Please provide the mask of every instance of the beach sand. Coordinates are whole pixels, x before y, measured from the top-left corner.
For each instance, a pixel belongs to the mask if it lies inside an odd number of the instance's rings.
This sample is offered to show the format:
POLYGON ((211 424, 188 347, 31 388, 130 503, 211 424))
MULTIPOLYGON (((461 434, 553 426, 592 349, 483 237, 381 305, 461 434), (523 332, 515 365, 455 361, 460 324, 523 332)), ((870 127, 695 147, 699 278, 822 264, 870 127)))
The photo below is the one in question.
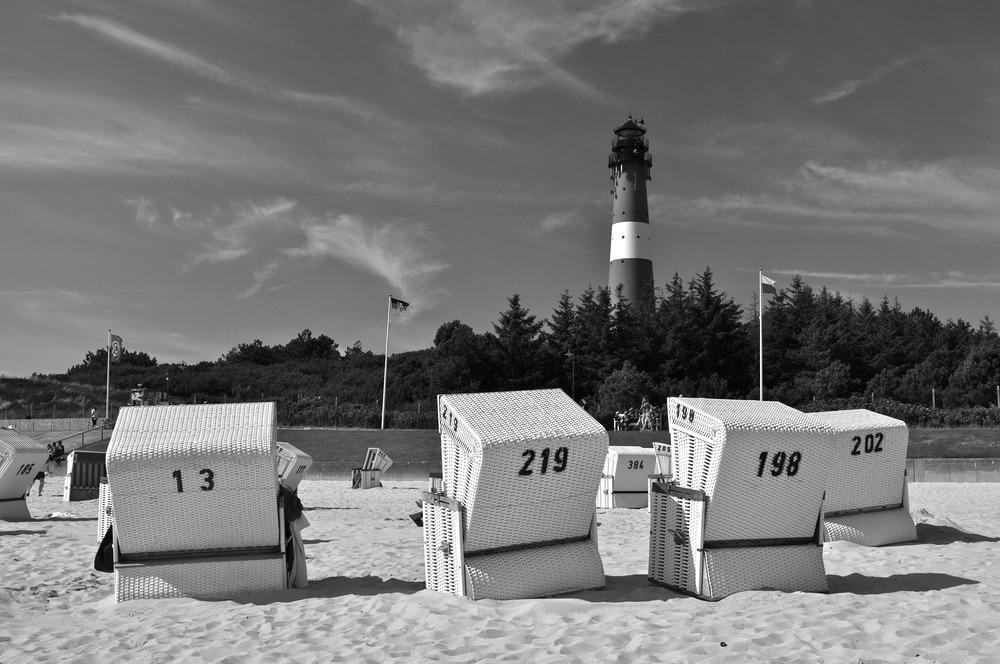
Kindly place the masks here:
POLYGON ((918 542, 874 548, 839 542, 825 545, 824 557, 830 593, 742 592, 711 603, 649 584, 647 577, 649 514, 644 510, 598 510, 599 540, 607 578, 606 589, 544 599, 478 602, 425 590, 421 531, 409 518, 427 482, 385 482, 385 488, 352 491, 348 482, 305 480, 299 492, 311 525, 304 533, 310 583, 306 589, 259 594, 225 601, 145 600, 113 604, 113 576, 92 570, 97 542, 97 501, 63 502, 59 483, 50 481, 43 496, 28 498, 33 521, 0 523, 0 663, 81 662, 387 662, 477 662, 903 662, 964 664, 1000 661, 1000 484, 911 484, 911 510, 918 525, 918 542))

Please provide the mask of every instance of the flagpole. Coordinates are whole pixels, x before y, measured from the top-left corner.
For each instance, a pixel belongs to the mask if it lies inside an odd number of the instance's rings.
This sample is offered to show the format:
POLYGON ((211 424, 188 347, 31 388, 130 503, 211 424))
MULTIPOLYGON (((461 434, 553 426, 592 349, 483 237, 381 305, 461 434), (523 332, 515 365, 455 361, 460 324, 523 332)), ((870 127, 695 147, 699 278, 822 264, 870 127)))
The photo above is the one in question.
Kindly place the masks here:
POLYGON ((111 331, 109 328, 108 333, 108 339, 106 348, 107 352, 107 363, 106 386, 106 402, 105 423, 109 418, 110 381, 110 368, 111 346, 111 331))
POLYGON ((387 313, 386 339, 385 344, 384 372, 382 397, 381 428, 384 430, 385 420, 386 393, 387 381, 388 353, 389 334, 391 317, 392 303, 392 296, 390 295, 388 300, 387 313))
POLYGON ((759 268, 758 281, 758 297, 759 319, 758 329, 759 339, 759 400, 763 402, 763 395, 764 391, 763 382, 763 367, 764 363, 763 356, 763 335, 762 331, 763 327, 763 292, 762 288, 763 280, 762 269, 759 268))

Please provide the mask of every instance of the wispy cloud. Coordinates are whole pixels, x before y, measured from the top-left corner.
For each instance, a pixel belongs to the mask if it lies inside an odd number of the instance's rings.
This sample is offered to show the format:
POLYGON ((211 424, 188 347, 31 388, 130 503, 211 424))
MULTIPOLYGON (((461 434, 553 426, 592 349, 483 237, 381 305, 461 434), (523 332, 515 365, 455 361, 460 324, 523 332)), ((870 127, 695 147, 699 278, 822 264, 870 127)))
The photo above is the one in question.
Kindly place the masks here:
POLYGON ((539 222, 538 231, 542 234, 547 234, 568 229, 580 227, 585 222, 576 211, 563 211, 548 215, 539 222))
POLYGON ((934 272, 922 275, 910 273, 852 273, 825 271, 789 269, 772 269, 767 273, 791 277, 797 275, 807 279, 818 279, 833 282, 838 285, 873 287, 890 286, 894 288, 929 289, 982 290, 1000 290, 1000 274, 975 274, 958 271, 934 272))
POLYGON ((251 94, 279 101, 324 108, 360 119, 385 123, 391 121, 384 113, 359 99, 342 95, 336 95, 285 89, 273 85, 265 80, 242 71, 231 65, 218 64, 171 43, 151 37, 113 19, 89 15, 64 13, 54 16, 53 20, 69 23, 95 34, 109 43, 189 72, 228 87, 236 88, 251 94))
POLYGON ((0 82, 0 96, 5 102, 4 122, 0 124, 0 168, 30 171, 125 172, 131 175, 188 173, 191 167, 223 170, 229 175, 244 176, 248 175, 265 176, 272 182, 277 177, 304 178, 308 175, 300 166, 282 158, 276 151, 249 139, 198 128, 129 102, 69 91, 52 91, 14 83, 0 82))
POLYGON ((412 60, 433 81, 459 89, 470 95, 525 89, 541 85, 555 85, 580 95, 600 99, 607 96, 588 82, 560 65, 559 60, 582 44, 597 40, 614 42, 640 37, 656 23, 693 11, 702 11, 717 6, 720 2, 696 2, 685 0, 619 0, 567 3, 538 2, 527 0, 500 3, 453 0, 432 0, 416 3, 406 0, 356 0, 368 7, 410 50, 412 60))
POLYGON ((898 59, 887 65, 878 67, 865 77, 857 79, 848 79, 814 97, 810 102, 816 106, 821 106, 839 100, 852 94, 864 87, 874 84, 919 58, 938 50, 938 46, 917 54, 898 59))
POLYGON ((885 160, 857 161, 856 156, 836 155, 837 164, 818 159, 802 160, 796 170, 764 165, 745 178, 744 191, 708 193, 702 197, 655 194, 649 197, 651 219, 669 219, 671 225, 702 225, 709 219, 715 228, 722 225, 732 227, 877 236, 911 234, 916 226, 955 238, 1000 238, 1000 168, 987 160, 957 157, 948 160, 916 163, 885 160))
POLYGON ((419 309, 435 302, 440 292, 433 279, 449 265, 435 256, 437 243, 424 224, 406 221, 372 222, 359 216, 344 214, 314 215, 300 208, 297 202, 284 198, 247 202, 198 214, 172 209, 166 214, 143 196, 125 201, 135 210, 137 221, 151 229, 193 244, 185 269, 192 269, 203 263, 250 263, 254 284, 238 295, 243 299, 272 286, 278 276, 293 276, 324 259, 340 261, 380 278, 419 309))

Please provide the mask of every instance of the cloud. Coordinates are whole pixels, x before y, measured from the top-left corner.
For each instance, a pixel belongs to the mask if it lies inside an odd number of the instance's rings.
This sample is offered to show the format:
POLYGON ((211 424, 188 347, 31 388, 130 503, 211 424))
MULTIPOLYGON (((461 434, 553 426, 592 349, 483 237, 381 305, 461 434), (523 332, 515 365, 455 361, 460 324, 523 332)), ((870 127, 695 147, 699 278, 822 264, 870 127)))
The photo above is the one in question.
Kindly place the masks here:
POLYGON ((564 211, 551 214, 541 220, 538 227, 538 231, 543 234, 547 234, 581 226, 585 222, 576 211, 564 211))
POLYGON ((432 240, 423 224, 402 221, 373 224, 357 216, 342 214, 318 219, 309 219, 304 225, 306 240, 302 246, 282 250, 278 258, 271 261, 258 275, 254 290, 285 264, 328 258, 342 261, 382 278, 397 292, 410 298, 411 305, 418 309, 429 304, 434 293, 430 286, 432 278, 449 266, 445 263, 433 257, 430 247, 432 240))
POLYGON ((236 88, 254 95, 282 102, 287 102, 333 110, 352 117, 382 124, 390 123, 390 119, 378 110, 359 99, 340 95, 321 94, 278 88, 264 80, 241 71, 235 67, 216 64, 196 54, 172 44, 146 35, 112 19, 87 15, 63 13, 52 17, 56 21, 69 23, 95 34, 109 43, 189 72, 228 87, 236 88))
POLYGON ((587 2, 559 3, 524 0, 499 3, 487 1, 433 0, 415 3, 408 0, 355 0, 369 8, 382 23, 395 31, 397 37, 409 50, 412 61, 434 82, 457 88, 471 96, 510 90, 520 90, 543 85, 555 85, 579 95, 604 99, 604 94, 589 83, 560 66, 557 61, 585 42, 598 40, 610 43, 640 37, 656 23, 693 11, 704 11, 720 4, 716 2, 696 2, 684 0, 615 0, 587 2))
POLYGON ((286 198, 277 198, 213 208, 200 215, 172 208, 169 214, 158 212, 153 202, 143 196, 125 201, 135 210, 137 221, 155 231, 189 243, 192 247, 184 269, 193 269, 202 264, 250 263, 254 283, 238 297, 249 297, 266 288, 288 287, 287 283, 275 286, 272 281, 280 275, 296 274, 324 259, 340 261, 382 279, 418 310, 435 302, 440 293, 433 279, 449 265, 435 257, 436 242, 423 224, 407 221, 371 222, 357 215, 335 214, 316 216, 300 208, 297 202, 286 198))
POLYGON ((864 78, 858 79, 849 79, 842 82, 830 89, 814 97, 811 101, 812 105, 819 106, 824 105, 851 95, 863 87, 876 83, 899 69, 904 67, 915 60, 937 50, 940 47, 934 47, 917 54, 898 59, 891 63, 877 68, 864 78))
POLYGON ((308 179, 308 173, 299 165, 284 159, 276 151, 254 139, 224 134, 168 118, 160 111, 127 102, 84 93, 51 91, 0 81, 0 96, 5 102, 4 121, 0 126, 0 168, 45 172, 54 170, 93 173, 122 173, 130 175, 190 175, 190 168, 205 168, 231 176, 266 177, 270 183, 280 178, 308 179))
POLYGON ((908 273, 852 273, 789 269, 774 269, 768 271, 769 274, 793 276, 797 275, 805 278, 829 280, 846 285, 875 287, 890 286, 897 288, 946 289, 977 290, 1000 290, 1000 274, 974 274, 957 271, 935 272, 924 275, 919 275, 908 273))

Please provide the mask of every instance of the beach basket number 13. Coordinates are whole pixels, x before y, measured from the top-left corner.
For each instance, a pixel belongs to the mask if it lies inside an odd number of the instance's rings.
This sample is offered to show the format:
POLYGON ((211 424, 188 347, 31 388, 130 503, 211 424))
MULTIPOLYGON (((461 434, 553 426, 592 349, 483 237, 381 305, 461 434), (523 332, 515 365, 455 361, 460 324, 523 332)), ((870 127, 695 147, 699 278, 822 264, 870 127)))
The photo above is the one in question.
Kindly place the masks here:
MULTIPOLYGON (((202 484, 198 487, 203 491, 210 491, 215 488, 214 473, 211 469, 203 469, 197 472, 201 476, 202 484)), ((182 473, 180 469, 173 471, 172 476, 175 480, 178 493, 184 493, 182 473)))

